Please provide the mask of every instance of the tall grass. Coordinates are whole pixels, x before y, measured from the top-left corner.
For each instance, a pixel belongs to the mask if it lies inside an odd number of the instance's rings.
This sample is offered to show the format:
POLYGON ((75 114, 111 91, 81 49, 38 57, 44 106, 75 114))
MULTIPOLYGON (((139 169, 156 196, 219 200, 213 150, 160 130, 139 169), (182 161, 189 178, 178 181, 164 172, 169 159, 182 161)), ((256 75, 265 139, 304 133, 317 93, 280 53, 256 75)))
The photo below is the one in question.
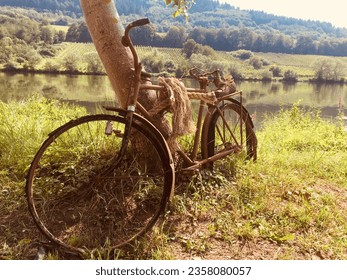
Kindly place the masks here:
POLYGON ((35 254, 32 249, 36 247, 35 243, 38 237, 38 233, 29 215, 25 199, 24 192, 25 177, 32 159, 45 138, 47 138, 49 132, 76 116, 87 113, 84 109, 62 104, 57 101, 50 101, 37 95, 33 97, 21 102, 0 103, 0 216, 0 259, 19 259, 34 258, 35 254))
POLYGON ((287 168, 288 172, 292 171, 294 175, 297 174, 303 179, 314 181, 321 179, 327 180, 346 187, 347 153, 346 131, 343 122, 342 117, 334 123, 322 119, 319 115, 319 111, 303 111, 296 103, 290 111, 281 111, 275 118, 271 118, 263 124, 263 129, 259 135, 261 144, 260 148, 260 152, 264 161, 269 161, 274 168, 287 168))
POLYGON ((174 235, 181 248, 180 255, 187 257, 196 255, 208 258, 219 257, 220 254, 233 258, 300 259, 347 259, 347 221, 345 217, 347 209, 347 141, 347 135, 342 119, 335 124, 322 119, 317 111, 305 111, 296 104, 289 110, 284 110, 273 116, 269 116, 258 133, 259 153, 258 162, 245 162, 222 161, 212 177, 208 176, 195 182, 192 190, 176 197, 173 209, 174 215, 169 219, 171 223, 169 235, 174 235), (222 245, 216 245, 216 240, 225 247, 216 254, 212 252, 222 245))
MULTIPOLYGON (((126 248, 111 254, 107 248, 98 248, 88 257, 97 259, 108 258, 133 259, 188 259, 195 258, 218 259, 347 259, 347 171, 347 135, 342 119, 334 123, 323 120, 317 111, 305 111, 296 104, 289 110, 283 110, 274 116, 269 116, 257 133, 259 150, 257 162, 242 162, 229 158, 216 162, 214 172, 204 170, 185 181, 180 181, 176 187, 176 194, 168 212, 148 236, 126 248)), ((20 103, 0 104, 0 238, 0 258, 33 258, 37 249, 35 241, 38 237, 37 231, 28 215, 23 193, 25 172, 38 147, 49 132, 71 118, 85 113, 83 109, 64 105, 57 102, 35 97, 20 103)), ((65 258, 62 254, 52 252, 45 257, 49 258, 65 258)))
POLYGON ((50 101, 42 97, 34 96, 22 102, 14 102, 6 103, 0 102, 0 149, 1 169, 11 171, 11 175, 21 178, 28 165, 38 149, 42 142, 48 135, 51 131, 76 116, 86 114, 86 110, 80 107, 70 106, 54 101, 50 101))
POLYGON ((251 217, 246 223, 252 220, 252 226, 243 228, 252 236, 284 244, 287 249, 283 252, 283 257, 293 258, 297 257, 310 258, 316 255, 326 258, 347 258, 346 246, 347 221, 344 217, 347 209, 346 199, 347 185, 346 180, 347 160, 346 131, 341 121, 333 124, 320 118, 319 112, 303 111, 295 104, 292 109, 287 111, 282 111, 274 117, 270 117, 264 124, 262 130, 258 134, 260 146, 259 161, 253 165, 247 165, 238 174, 236 180, 241 189, 247 191, 246 198, 247 203, 240 206, 242 210, 245 206, 251 217), (292 247, 296 247, 294 253, 290 253, 292 247))

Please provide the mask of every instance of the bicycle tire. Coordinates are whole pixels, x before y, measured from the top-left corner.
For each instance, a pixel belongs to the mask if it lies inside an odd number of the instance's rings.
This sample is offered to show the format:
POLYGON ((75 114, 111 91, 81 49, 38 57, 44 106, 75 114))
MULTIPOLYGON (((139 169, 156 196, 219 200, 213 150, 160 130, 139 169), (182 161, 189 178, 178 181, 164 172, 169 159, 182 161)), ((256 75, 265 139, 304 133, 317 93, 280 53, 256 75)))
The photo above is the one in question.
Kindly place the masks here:
POLYGON ((164 211, 170 195, 174 180, 170 154, 164 140, 160 138, 160 133, 152 126, 140 119, 135 118, 131 128, 132 134, 137 133, 137 138, 141 137, 141 142, 149 144, 152 148, 151 155, 152 161, 157 165, 151 166, 135 152, 134 146, 130 143, 121 161, 116 164, 117 151, 120 147, 125 120, 123 116, 101 114, 82 117, 69 122, 52 132, 34 157, 27 175, 26 188, 28 207, 34 221, 42 234, 56 245, 61 246, 67 250, 79 254, 95 248, 102 248, 114 249, 130 242, 150 230, 164 211), (112 125, 112 135, 106 135, 104 127, 112 125))
MULTIPOLYGON (((227 99, 219 104, 215 107, 211 107, 210 110, 206 116, 203 127, 201 146, 202 148, 202 154, 203 158, 208 158, 224 151, 227 149, 234 149, 234 155, 237 154, 247 160, 257 160, 257 139, 253 127, 253 122, 247 110, 237 101, 227 99), (241 129, 240 131, 241 115, 242 117, 242 126, 243 124, 242 135, 243 142, 241 146, 241 129), (222 114, 225 120, 223 122, 222 114)), ((212 167, 214 163, 211 163, 207 166, 212 167)))

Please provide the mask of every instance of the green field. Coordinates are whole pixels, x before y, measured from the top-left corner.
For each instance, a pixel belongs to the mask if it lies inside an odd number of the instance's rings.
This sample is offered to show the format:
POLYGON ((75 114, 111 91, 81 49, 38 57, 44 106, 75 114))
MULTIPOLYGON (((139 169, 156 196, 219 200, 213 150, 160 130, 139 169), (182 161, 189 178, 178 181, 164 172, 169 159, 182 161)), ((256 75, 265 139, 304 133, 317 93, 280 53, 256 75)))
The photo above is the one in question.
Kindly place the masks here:
MULTIPOLYGON (((236 79, 251 80, 281 80, 287 71, 293 72, 299 81, 306 81, 315 77, 316 67, 317 62, 328 61, 330 72, 337 68, 338 76, 334 81, 347 80, 347 57, 332 57, 313 55, 281 54, 277 53, 259 53, 243 50, 229 52, 215 51, 211 48, 200 45, 198 49, 188 59, 184 54, 183 49, 177 48, 166 48, 143 46, 136 46, 136 49, 146 71, 151 73, 160 75, 181 77, 187 75, 192 67, 197 67, 209 72, 218 69, 222 72, 223 75, 232 74, 236 79), (275 75, 273 70, 275 67, 279 73, 275 75)), ((50 54, 41 56, 36 55, 36 62, 31 62, 30 55, 26 54, 23 59, 21 54, 13 54, 11 60, 11 68, 19 71, 24 70, 55 73, 98 74, 106 74, 93 43, 77 43, 65 42, 51 46, 44 51, 50 54)), ((0 68, 6 69, 8 66, 0 64, 0 68)), ((34 48, 31 53, 35 52, 34 48)))
POLYGON ((51 25, 51 26, 54 30, 59 32, 60 31, 64 31, 62 32, 67 33, 69 28, 69 26, 57 25, 51 25))
MULTIPOLYGON (((183 72, 187 71, 190 67, 198 65, 207 65, 207 67, 213 67, 225 69, 236 68, 242 73, 243 78, 248 79, 261 79, 263 73, 269 71, 271 66, 278 66, 283 74, 287 70, 294 71, 298 76, 299 80, 306 80, 314 76, 314 65, 316 61, 328 58, 324 56, 312 55, 282 54, 274 53, 252 53, 253 57, 257 57, 266 62, 260 69, 256 69, 250 64, 249 60, 242 60, 236 57, 234 52, 228 52, 214 51, 211 57, 201 56, 196 56, 195 60, 191 59, 186 59, 181 50, 177 48, 165 48, 141 46, 137 46, 136 48, 141 59, 144 60, 144 65, 151 64, 155 61, 165 63, 165 61, 172 61, 177 68, 181 68, 183 72)), ((47 59, 58 64, 67 59, 78 56, 78 71, 83 73, 88 72, 87 66, 86 55, 97 54, 94 45, 90 43, 63 43, 56 46, 58 50, 55 57, 46 59, 38 65, 38 69, 43 69, 47 59)), ((347 75, 347 57, 328 57, 332 61, 337 62, 344 67, 343 72, 345 78, 347 75)))
MULTIPOLYGON (((271 63, 279 66, 286 70, 293 70, 297 72, 299 76, 306 77, 310 77, 314 74, 313 71, 313 66, 316 61, 329 58, 325 56, 313 55, 294 55, 290 54, 268 53, 259 53, 260 56, 265 58, 271 63)), ((339 62, 344 67, 343 71, 346 78, 347 74, 347 57, 328 57, 336 62, 339 62)))

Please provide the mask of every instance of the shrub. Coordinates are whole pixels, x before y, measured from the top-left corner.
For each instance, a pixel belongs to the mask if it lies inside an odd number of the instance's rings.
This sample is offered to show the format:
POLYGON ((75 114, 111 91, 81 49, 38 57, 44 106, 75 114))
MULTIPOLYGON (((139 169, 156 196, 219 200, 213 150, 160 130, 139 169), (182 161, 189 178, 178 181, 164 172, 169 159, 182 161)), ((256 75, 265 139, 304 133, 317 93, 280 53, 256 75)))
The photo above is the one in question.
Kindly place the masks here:
POLYGON ((197 44, 196 48, 194 49, 194 53, 201 54, 207 56, 213 56, 214 52, 215 52, 212 47, 205 45, 197 44))
POLYGON ((23 60, 21 63, 24 69, 34 69, 35 66, 40 62, 42 58, 41 56, 33 47, 29 46, 25 48, 22 51, 17 53, 17 56, 19 60, 23 60))
POLYGON ((262 81, 271 81, 273 77, 273 76, 272 72, 268 71, 264 71, 261 73, 262 79, 262 81))
POLYGON ((237 80, 238 79, 242 79, 243 77, 243 75, 240 70, 239 67, 235 66, 237 65, 233 65, 229 67, 228 71, 233 77, 233 78, 237 80))
POLYGON ((89 52, 84 55, 85 60, 87 63, 87 71, 91 73, 97 73, 97 74, 106 72, 105 71, 103 65, 97 53, 95 52, 89 52))
POLYGON ((193 39, 188 39, 184 44, 182 49, 182 53, 187 57, 185 58, 189 58, 194 54, 201 54, 207 56, 213 56, 215 52, 213 48, 209 46, 200 44, 195 42, 193 39))
POLYGON ((202 69, 206 68, 206 64, 208 61, 208 57, 205 56, 201 54, 195 54, 195 53, 190 57, 189 62, 192 67, 197 67, 201 69, 202 69))
POLYGON ((64 66, 66 71, 71 72, 77 72, 78 70, 78 60, 77 55, 73 54, 69 54, 71 55, 68 55, 64 58, 63 65, 64 66))
POLYGON ((261 58, 263 65, 263 66, 267 66, 270 65, 270 62, 264 58, 261 58))
POLYGON ((321 59, 316 61, 314 65, 315 75, 315 79, 319 81, 336 81, 340 80, 343 75, 343 67, 341 63, 337 61, 335 61, 331 59, 321 59))
POLYGON ((263 62, 261 58, 257 56, 255 56, 251 58, 249 63, 253 66, 254 69, 261 69, 263 65, 263 62))
POLYGON ((275 77, 282 77, 281 70, 282 69, 278 66, 274 65, 270 67, 270 71, 272 72, 274 78, 275 77))
POLYGON ((288 82, 297 82, 298 80, 297 75, 294 71, 290 70, 288 70, 284 73, 283 80, 283 81, 288 82))
POLYGON ((47 60, 44 65, 44 70, 50 72, 58 72, 60 68, 60 67, 59 63, 58 63, 53 60, 47 60))
POLYGON ((233 56, 242 60, 246 60, 251 58, 252 56, 253 58, 253 53, 251 51, 245 50, 239 50, 235 52, 234 51, 233 56))

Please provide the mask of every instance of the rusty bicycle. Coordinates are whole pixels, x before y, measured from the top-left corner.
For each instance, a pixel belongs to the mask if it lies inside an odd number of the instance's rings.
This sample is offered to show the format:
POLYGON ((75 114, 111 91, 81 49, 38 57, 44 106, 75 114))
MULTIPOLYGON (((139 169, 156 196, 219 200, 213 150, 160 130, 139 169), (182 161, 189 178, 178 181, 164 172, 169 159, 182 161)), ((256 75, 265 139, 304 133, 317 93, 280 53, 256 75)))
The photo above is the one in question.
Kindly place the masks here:
MULTIPOLYGON (((59 246, 72 253, 82 254, 89 250, 104 247, 111 249, 119 248, 149 231, 164 212, 174 192, 175 174, 189 172, 212 167, 214 162, 229 155, 243 155, 248 159, 257 159, 257 141, 253 128, 252 120, 242 101, 242 91, 231 92, 224 87, 225 83, 217 71, 205 73, 196 68, 191 69, 190 75, 199 82, 199 88, 186 88, 192 97, 200 100, 192 151, 188 152, 178 147, 176 153, 184 164, 176 165, 168 144, 168 134, 156 125, 152 114, 138 100, 138 96, 145 90, 167 93, 167 89, 162 84, 149 84, 143 81, 149 78, 149 74, 144 73, 135 49, 129 35, 130 29, 149 23, 148 19, 141 19, 127 25, 122 43, 130 49, 134 57, 133 84, 129 97, 127 108, 105 107, 108 113, 83 116, 73 120, 52 131, 42 145, 33 159, 27 175, 26 192, 28 207, 32 217, 41 234, 54 246, 59 246), (145 148, 150 160, 138 153, 139 147, 145 148), (217 87, 213 91, 208 90, 213 83, 217 87)), ((168 110, 163 109, 161 115, 168 110)))

